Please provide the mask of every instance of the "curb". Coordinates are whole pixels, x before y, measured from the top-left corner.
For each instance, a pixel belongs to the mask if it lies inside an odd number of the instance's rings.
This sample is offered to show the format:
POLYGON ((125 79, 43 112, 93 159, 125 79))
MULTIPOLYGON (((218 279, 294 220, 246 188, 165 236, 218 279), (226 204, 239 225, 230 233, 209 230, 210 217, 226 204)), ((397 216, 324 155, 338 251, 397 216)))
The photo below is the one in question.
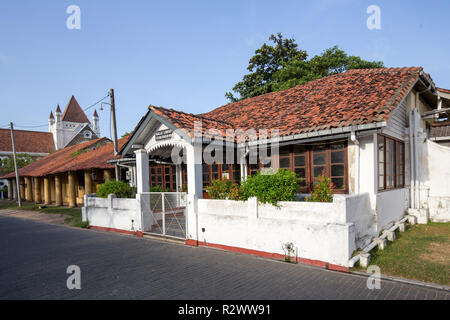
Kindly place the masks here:
MULTIPOLYGON (((381 279, 383 280, 402 283, 418 286, 423 287, 441 290, 442 291, 450 292, 450 286, 449 286, 438 284, 428 282, 424 282, 416 280, 407 279, 398 277, 394 277, 383 275, 381 275, 381 279)), ((367 277, 367 278, 371 276, 371 274, 359 271, 351 271, 348 273, 362 276, 367 277)))

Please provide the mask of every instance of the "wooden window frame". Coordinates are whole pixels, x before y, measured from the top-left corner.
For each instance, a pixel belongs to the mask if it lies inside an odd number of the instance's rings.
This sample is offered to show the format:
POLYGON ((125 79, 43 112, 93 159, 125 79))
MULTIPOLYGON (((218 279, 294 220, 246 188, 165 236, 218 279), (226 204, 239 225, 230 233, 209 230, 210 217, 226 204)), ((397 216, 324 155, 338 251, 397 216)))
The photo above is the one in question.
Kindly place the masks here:
POLYGON ((405 186, 405 144, 402 140, 383 134, 377 134, 376 148, 377 160, 376 166, 377 174, 377 188, 379 192, 394 190, 404 188, 405 186), (388 164, 393 165, 393 185, 388 187, 387 184, 387 179, 388 163, 386 158, 387 142, 389 140, 393 142, 393 162, 388 164), (383 187, 380 187, 380 156, 379 147, 380 139, 382 139, 384 148, 383 151, 383 187), (400 147, 402 151, 402 155, 400 159, 402 163, 402 172, 400 173, 398 172, 399 166, 397 162, 399 158, 400 147), (402 177, 402 181, 397 181, 400 176, 402 177))
MULTIPOLYGON (((295 168, 299 168, 303 166, 295 166, 294 158, 296 153, 296 147, 304 147, 305 163, 305 186, 299 190, 304 193, 310 193, 313 189, 314 180, 313 149, 314 145, 300 144, 294 144, 281 147, 289 149, 289 155, 283 155, 283 157, 279 151, 278 162, 278 168, 280 168, 280 159, 289 157, 289 168, 283 168, 295 172, 295 168)), ((330 147, 335 144, 343 144, 344 146, 341 152, 344 152, 344 189, 334 189, 334 194, 349 194, 348 161, 348 141, 334 141, 330 140, 323 143, 326 147, 324 151, 325 155, 325 164, 320 166, 326 167, 327 174, 331 179, 331 169, 332 165, 341 165, 342 163, 331 164, 331 154, 333 151, 330 147)), ((250 165, 247 165, 247 171, 248 175, 251 175, 250 165)), ((259 171, 263 169, 262 163, 258 163, 259 171)))

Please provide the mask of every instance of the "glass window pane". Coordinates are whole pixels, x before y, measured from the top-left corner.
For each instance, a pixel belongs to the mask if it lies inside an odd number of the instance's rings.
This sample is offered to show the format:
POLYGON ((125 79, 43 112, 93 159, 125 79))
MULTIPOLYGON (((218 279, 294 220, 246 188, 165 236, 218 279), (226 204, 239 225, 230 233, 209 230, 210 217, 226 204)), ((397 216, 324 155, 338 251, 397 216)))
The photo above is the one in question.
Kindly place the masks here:
POLYGON ((305 178, 306 174, 306 172, 305 168, 296 168, 295 171, 297 177, 300 178, 305 178))
POLYGON ((301 155, 303 156, 294 156, 294 166, 297 167, 305 166, 305 156, 301 155))
POLYGON ((345 153, 343 152, 332 152, 331 155, 331 163, 344 163, 345 161, 345 153))
POLYGON ((335 189, 343 189, 345 188, 344 183, 344 178, 331 178, 331 182, 333 183, 335 189))
POLYGON ((383 175, 379 175, 379 183, 378 181, 379 185, 379 189, 384 189, 384 177, 383 175))
POLYGON ((332 144, 331 146, 331 150, 335 150, 344 149, 345 145, 343 143, 340 143, 336 144, 332 144))
POLYGON ((289 169, 290 167, 290 158, 280 158, 280 168, 285 168, 289 169))
POLYGON ((324 174, 327 175, 326 168, 327 167, 321 166, 319 167, 314 167, 313 171, 314 177, 316 177, 322 174, 322 173, 326 173, 324 174))
POLYGON ((286 156, 290 154, 291 150, 291 148, 289 147, 283 147, 279 149, 279 152, 280 156, 286 156))
POLYGON ((331 176, 344 176, 345 172, 345 168, 344 165, 332 165, 331 168, 331 176))
POLYGON ((326 162, 326 154, 324 153, 314 153, 313 156, 313 163, 314 165, 318 165, 325 164, 326 162))

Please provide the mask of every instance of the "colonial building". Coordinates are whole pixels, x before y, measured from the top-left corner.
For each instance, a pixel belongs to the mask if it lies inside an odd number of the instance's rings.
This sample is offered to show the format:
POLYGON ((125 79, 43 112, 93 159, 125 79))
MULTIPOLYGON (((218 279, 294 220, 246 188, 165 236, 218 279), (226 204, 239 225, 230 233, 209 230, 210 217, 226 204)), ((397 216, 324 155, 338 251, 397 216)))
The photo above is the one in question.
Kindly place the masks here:
MULTIPOLYGON (((21 186, 20 190, 22 199, 26 201, 38 203, 61 205, 66 205, 73 207, 83 204, 83 198, 85 194, 95 193, 98 186, 108 180, 115 179, 115 166, 106 161, 114 158, 113 144, 108 138, 99 138, 63 148, 19 170, 21 182, 21 186)), ((15 182, 15 173, 14 172, 2 177, 9 180, 11 186, 15 182)), ((10 195, 10 199, 15 199, 18 197, 14 189, 10 195)), ((123 145, 127 138, 123 138, 119 140, 119 146, 123 145)))
POLYGON ((58 150, 70 146, 86 141, 98 139, 100 136, 99 117, 95 109, 92 118, 92 123, 91 123, 73 95, 72 95, 63 113, 62 114, 59 104, 56 108, 55 115, 51 112, 48 120, 49 124, 49 132, 52 133, 56 149, 58 150))
MULTIPOLYGON (((55 147, 52 134, 51 133, 31 131, 15 130, 15 135, 16 153, 20 154, 24 153, 29 155, 34 160, 39 159, 55 151, 55 147)), ((0 160, 6 158, 11 158, 13 154, 11 138, 11 133, 9 129, 0 129, 0 160)), ((7 185, 8 181, 5 179, 0 179, 0 189, 7 185)), ((14 187, 11 180, 8 189, 9 191, 14 187)), ((0 164, 0 176, 5 172, 2 172, 1 163, 0 164)))
POLYGON ((431 77, 420 68, 383 68, 354 70, 320 79, 279 92, 274 92, 228 104, 203 114, 193 114, 151 105, 122 149, 122 159, 115 160, 130 166, 134 161, 138 194, 146 194, 152 186, 161 185, 170 191, 188 190, 188 212, 198 213, 195 199, 209 198, 206 189, 214 180, 226 178, 238 182, 258 171, 281 168, 293 171, 302 182, 299 198, 311 193, 315 179, 323 173, 332 180, 337 198, 358 202, 353 223, 356 227, 356 243, 360 244, 374 236, 399 219, 407 212, 422 221, 447 219, 450 212, 450 190, 447 183, 450 178, 450 149, 433 142, 431 134, 435 126, 448 118, 450 99, 436 87, 431 77), (247 133, 243 140, 229 135, 229 131, 247 133), (174 163, 173 154, 182 156, 183 162, 174 163), (270 153, 275 144, 279 152, 270 153), (216 156, 221 148, 224 155, 216 156), (232 157, 225 156, 231 150, 232 157))

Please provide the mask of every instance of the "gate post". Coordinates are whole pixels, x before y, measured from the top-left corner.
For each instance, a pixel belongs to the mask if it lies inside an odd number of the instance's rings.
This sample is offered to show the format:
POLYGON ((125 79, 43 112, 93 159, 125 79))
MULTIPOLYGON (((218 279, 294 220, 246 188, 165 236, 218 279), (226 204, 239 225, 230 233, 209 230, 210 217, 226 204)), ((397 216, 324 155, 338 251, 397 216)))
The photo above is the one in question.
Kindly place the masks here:
POLYGON ((150 191, 149 184, 149 159, 147 151, 144 149, 140 149, 135 151, 136 157, 136 164, 137 186, 137 193, 139 194, 144 192, 148 192, 150 191))

